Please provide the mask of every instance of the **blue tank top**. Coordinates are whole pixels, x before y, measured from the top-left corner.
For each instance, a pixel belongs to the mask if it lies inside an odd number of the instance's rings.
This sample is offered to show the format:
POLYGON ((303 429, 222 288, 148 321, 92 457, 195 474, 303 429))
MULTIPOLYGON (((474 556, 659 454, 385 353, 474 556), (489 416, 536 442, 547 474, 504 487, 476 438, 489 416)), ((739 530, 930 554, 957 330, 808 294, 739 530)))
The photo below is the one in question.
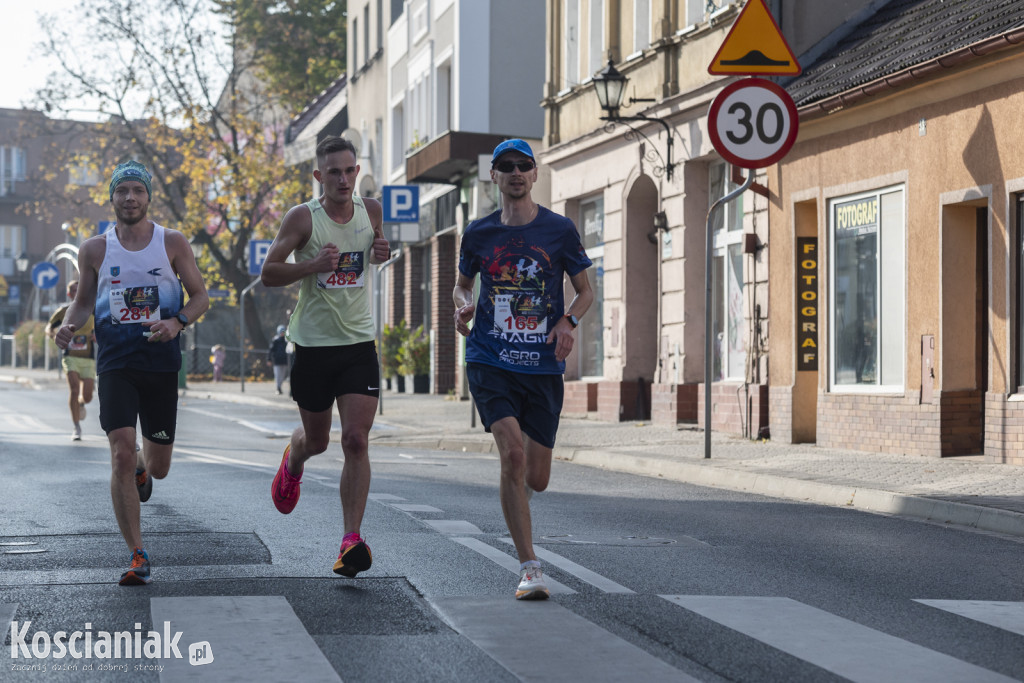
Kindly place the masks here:
POLYGON ((139 252, 128 251, 120 244, 115 229, 105 233, 106 252, 98 274, 96 305, 94 310, 97 346, 97 374, 120 369, 134 369, 158 372, 177 372, 181 367, 180 335, 171 341, 150 343, 143 333, 149 329, 141 323, 174 317, 181 310, 183 303, 183 288, 171 266, 165 245, 165 228, 155 223, 151 242, 139 252))

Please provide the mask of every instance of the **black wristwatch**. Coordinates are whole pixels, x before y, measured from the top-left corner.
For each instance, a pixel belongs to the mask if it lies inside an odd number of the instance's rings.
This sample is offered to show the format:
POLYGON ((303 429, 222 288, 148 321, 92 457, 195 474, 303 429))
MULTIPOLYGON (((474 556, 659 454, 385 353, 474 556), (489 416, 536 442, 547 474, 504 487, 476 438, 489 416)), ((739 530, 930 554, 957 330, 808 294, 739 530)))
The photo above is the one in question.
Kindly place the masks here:
POLYGON ((187 316, 183 312, 179 312, 175 318, 182 324, 183 328, 188 326, 190 322, 187 316))
POLYGON ((578 328, 579 320, 574 315, 570 314, 566 314, 564 317, 568 320, 573 329, 578 328))

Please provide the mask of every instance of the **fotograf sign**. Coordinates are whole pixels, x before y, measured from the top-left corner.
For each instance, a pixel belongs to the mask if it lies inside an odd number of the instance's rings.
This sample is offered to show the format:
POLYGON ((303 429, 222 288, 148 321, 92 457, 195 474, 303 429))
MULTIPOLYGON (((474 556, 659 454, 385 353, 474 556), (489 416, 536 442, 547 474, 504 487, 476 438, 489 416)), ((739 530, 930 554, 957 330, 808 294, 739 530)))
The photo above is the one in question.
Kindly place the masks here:
POLYGON ((383 186, 382 193, 383 223, 417 223, 419 219, 419 186, 383 186))

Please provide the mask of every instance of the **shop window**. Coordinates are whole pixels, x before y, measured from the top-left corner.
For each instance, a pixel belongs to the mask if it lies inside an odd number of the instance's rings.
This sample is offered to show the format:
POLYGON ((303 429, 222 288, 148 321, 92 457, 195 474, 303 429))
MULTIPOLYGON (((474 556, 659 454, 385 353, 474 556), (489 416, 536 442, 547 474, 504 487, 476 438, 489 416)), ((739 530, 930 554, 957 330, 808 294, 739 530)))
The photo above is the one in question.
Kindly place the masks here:
POLYGON ((603 377, 603 299, 603 262, 604 252, 603 229, 604 214, 603 207, 603 196, 580 202, 580 214, 578 223, 584 247, 593 264, 587 272, 595 296, 592 305, 585 315, 581 318, 577 338, 579 345, 578 361, 580 377, 603 377))
POLYGON ((844 391, 902 391, 904 383, 905 339, 905 243, 904 188, 889 188, 884 190, 832 200, 829 204, 830 242, 830 373, 832 389, 844 391))
MULTIPOLYGON (((745 378, 747 323, 743 309, 744 286, 742 240, 744 202, 742 196, 719 207, 714 216, 713 277, 712 285, 714 296, 713 323, 713 360, 712 377, 713 381, 730 380, 741 380, 745 378)), ((728 165, 722 162, 711 164, 709 171, 710 189, 709 202, 712 203, 738 187, 727 178, 728 165)))

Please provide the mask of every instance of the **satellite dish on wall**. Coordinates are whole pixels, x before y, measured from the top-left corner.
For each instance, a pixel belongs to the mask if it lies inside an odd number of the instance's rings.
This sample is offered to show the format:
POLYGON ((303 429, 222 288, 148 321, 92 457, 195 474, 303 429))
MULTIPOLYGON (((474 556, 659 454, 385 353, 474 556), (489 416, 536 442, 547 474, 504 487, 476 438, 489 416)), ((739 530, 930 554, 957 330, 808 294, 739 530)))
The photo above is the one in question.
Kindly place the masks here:
POLYGON ((359 156, 358 152, 362 149, 362 138, 360 133, 354 128, 350 127, 345 129, 341 135, 345 139, 351 142, 355 146, 357 153, 357 157, 359 156))
POLYGON ((378 191, 377 183, 373 176, 369 174, 364 174, 359 182, 359 196, 363 197, 376 198, 378 191))

